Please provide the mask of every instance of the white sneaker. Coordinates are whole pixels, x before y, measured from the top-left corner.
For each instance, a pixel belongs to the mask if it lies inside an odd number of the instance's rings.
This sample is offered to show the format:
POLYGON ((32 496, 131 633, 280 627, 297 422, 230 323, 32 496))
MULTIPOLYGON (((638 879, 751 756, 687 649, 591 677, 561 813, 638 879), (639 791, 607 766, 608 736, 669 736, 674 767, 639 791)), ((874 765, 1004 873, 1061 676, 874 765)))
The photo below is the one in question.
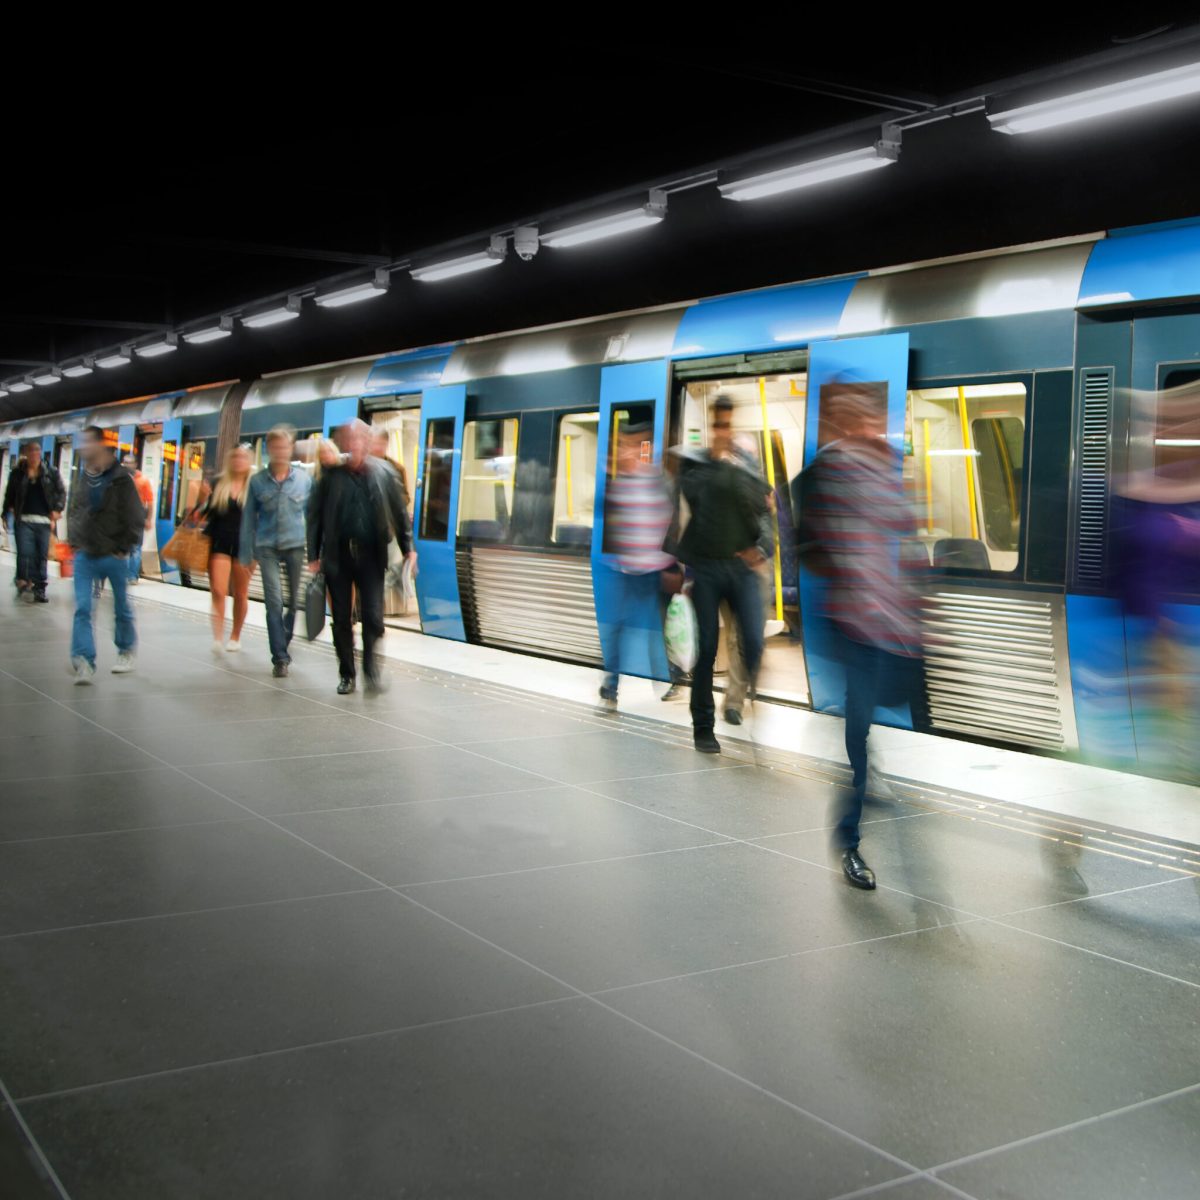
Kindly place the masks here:
POLYGON ((135 661, 132 653, 123 653, 118 655, 117 661, 111 669, 113 674, 129 673, 135 670, 135 661))
POLYGON ((225 650, 230 653, 236 653, 240 651, 241 647, 239 641, 235 639, 231 639, 225 646, 225 650))
POLYGON ((72 659, 72 670, 75 685, 90 685, 95 674, 95 667, 81 656, 77 656, 72 659))
POLYGON ((214 654, 221 654, 224 650, 224 646, 222 642, 218 640, 214 640, 211 649, 214 654))

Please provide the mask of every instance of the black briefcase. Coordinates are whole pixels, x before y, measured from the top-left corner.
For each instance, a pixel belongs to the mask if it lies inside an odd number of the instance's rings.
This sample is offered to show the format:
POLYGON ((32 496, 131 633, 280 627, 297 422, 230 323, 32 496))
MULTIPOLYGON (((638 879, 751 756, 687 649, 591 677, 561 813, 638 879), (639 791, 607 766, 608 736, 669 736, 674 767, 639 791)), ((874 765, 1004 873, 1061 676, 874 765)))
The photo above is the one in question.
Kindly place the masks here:
POLYGON ((326 586, 323 573, 319 571, 309 579, 305 594, 305 615, 307 640, 311 641, 318 637, 324 628, 326 617, 326 586))

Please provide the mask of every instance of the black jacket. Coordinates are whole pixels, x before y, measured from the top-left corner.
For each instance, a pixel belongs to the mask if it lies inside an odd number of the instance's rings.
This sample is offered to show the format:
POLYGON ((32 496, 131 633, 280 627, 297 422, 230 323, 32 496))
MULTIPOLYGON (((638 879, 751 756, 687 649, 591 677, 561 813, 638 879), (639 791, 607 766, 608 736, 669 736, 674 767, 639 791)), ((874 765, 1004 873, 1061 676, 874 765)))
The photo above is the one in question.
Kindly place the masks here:
MULTIPOLYGON (((345 505, 350 499, 350 490, 356 486, 346 465, 324 470, 310 496, 307 517, 308 561, 321 560, 324 573, 329 576, 338 574, 341 527, 345 505)), ((377 559, 381 569, 387 567, 388 543, 394 535, 401 550, 405 555, 413 549, 407 511, 407 499, 399 474, 389 465, 369 456, 365 461, 373 504, 377 559)))
POLYGON ((40 486, 50 513, 61 512, 66 500, 64 484, 57 470, 42 463, 38 479, 30 482, 25 459, 20 459, 14 466, 9 478, 4 497, 3 514, 13 513, 14 521, 20 520, 30 486, 40 486))
POLYGON ((131 472, 118 465, 113 468, 114 476, 106 489, 99 508, 92 512, 89 497, 91 487, 86 470, 82 472, 72 492, 68 514, 68 531, 70 544, 76 549, 94 556, 126 554, 141 543, 145 523, 146 511, 139 496, 131 472))
POLYGON ((737 518, 742 530, 740 551, 756 545, 765 558, 770 559, 774 552, 774 537, 767 499, 769 486, 748 458, 736 451, 732 463, 718 463, 712 459, 707 449, 681 451, 678 474, 678 490, 688 502, 691 517, 678 542, 670 534, 663 548, 686 563, 713 557, 708 548, 712 543, 714 523, 727 515, 715 512, 713 480, 718 470, 731 468, 735 473, 737 518))

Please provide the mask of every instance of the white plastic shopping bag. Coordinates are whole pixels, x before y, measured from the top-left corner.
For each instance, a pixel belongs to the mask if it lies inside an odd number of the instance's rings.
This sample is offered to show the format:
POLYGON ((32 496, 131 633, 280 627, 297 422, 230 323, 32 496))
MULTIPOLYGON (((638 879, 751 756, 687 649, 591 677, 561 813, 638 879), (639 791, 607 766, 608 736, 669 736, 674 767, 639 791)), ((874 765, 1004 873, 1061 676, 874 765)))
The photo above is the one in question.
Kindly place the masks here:
POLYGON ((698 657, 698 630, 694 607, 689 596, 682 591, 672 596, 667 609, 664 628, 664 638, 668 657, 672 663, 684 672, 692 671, 698 657))

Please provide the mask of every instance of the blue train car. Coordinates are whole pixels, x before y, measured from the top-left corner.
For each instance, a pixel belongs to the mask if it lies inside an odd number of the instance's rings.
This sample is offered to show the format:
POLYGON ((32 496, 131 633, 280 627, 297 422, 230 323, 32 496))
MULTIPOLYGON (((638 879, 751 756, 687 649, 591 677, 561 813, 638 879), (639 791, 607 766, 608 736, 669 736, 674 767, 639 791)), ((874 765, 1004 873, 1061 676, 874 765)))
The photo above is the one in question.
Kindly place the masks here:
MULTIPOLYGON (((760 693, 836 713, 843 685, 820 622, 820 582, 800 569, 791 551, 791 481, 822 445, 822 393, 839 376, 874 385, 917 504, 918 536, 932 567, 924 608, 929 705, 921 726, 948 735, 1091 757, 1133 768, 1154 768, 1130 670, 1145 650, 1123 614, 1108 561, 1114 478, 1155 463, 1164 417, 1155 399, 1200 381, 1200 220, 1119 231, 790 285, 284 373, 254 381, 0 428, 0 447, 31 432, 64 447, 82 424, 101 423, 137 453, 155 455, 159 543, 169 536, 213 462, 220 423, 233 420, 257 455, 267 429, 282 421, 315 438, 355 414, 379 426, 408 478, 420 567, 415 612, 393 601, 392 617, 428 634, 599 665, 613 561, 604 548, 604 495, 616 434, 624 421, 650 422, 643 457, 661 462, 670 448, 705 442, 710 401, 720 392, 735 400, 735 437, 774 484, 780 551, 763 594, 768 636, 760 693)), ((1196 597, 1179 596, 1178 621, 1195 625, 1196 597)), ((907 726, 913 714, 892 710, 879 718, 907 726)), ((648 659, 632 669, 653 675, 648 659)))

